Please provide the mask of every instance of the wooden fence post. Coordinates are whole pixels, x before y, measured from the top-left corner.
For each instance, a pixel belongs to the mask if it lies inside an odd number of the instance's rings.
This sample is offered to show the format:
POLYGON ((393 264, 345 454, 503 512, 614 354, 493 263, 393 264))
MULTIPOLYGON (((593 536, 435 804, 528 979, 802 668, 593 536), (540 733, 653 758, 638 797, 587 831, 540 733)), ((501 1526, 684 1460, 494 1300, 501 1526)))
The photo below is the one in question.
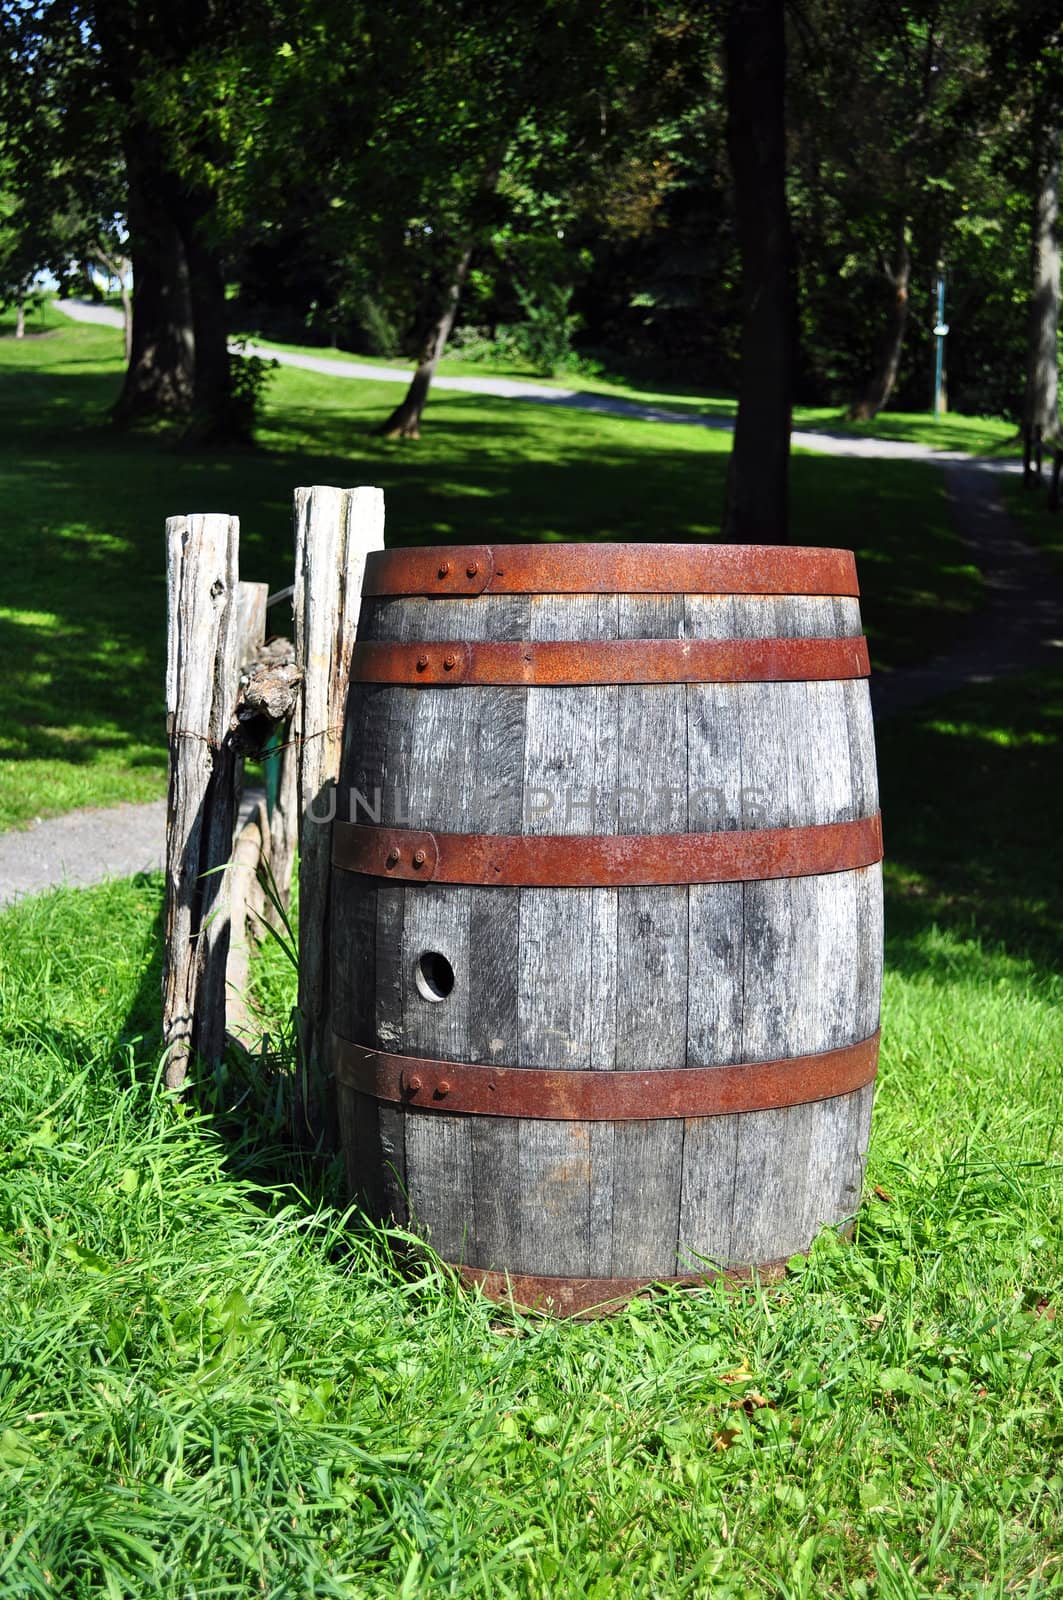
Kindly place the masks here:
POLYGON ((329 1011, 327 945, 330 905, 330 827, 315 819, 331 819, 339 767, 346 688, 357 626, 365 559, 370 551, 383 548, 384 512, 383 491, 373 487, 342 489, 318 486, 294 491, 295 577, 294 601, 296 662, 303 676, 292 729, 298 753, 299 900, 299 1011, 306 1132, 328 1144, 334 1140, 335 1116, 330 1088, 329 1011))
POLYGON ((239 686, 238 567, 239 519, 214 514, 174 517, 167 519, 167 656, 166 707, 169 750, 163 998, 163 1041, 169 1052, 165 1072, 167 1088, 182 1087, 193 1049, 207 1060, 219 1060, 224 1044, 226 958, 230 936, 225 874, 215 870, 231 858, 234 819, 235 760, 230 733, 239 686))
MULTIPOLYGON (((261 863, 269 861, 269 832, 265 814, 265 800, 260 801, 233 841, 230 867, 225 875, 229 910, 230 933, 226 969, 225 1032, 250 1050, 261 1035, 249 1001, 251 954, 258 920, 265 914, 266 900, 259 881, 261 863)), ((242 685, 244 670, 254 659, 265 638, 268 584, 240 581, 237 588, 238 654, 242 685)), ((234 774, 236 814, 243 815, 243 760, 239 760, 234 774)))

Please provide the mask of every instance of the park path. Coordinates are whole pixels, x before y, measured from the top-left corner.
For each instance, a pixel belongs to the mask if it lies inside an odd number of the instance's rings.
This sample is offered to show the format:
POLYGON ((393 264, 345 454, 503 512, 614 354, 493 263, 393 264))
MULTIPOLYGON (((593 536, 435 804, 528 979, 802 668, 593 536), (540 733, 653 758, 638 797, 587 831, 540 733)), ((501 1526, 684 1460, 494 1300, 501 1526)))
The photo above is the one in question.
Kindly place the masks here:
MULTIPOLYGON (((1016 463, 983 460, 910 442, 856 438, 826 430, 794 432, 793 445, 831 454, 878 459, 925 460, 942 465, 954 523, 983 579, 987 599, 974 620, 978 631, 946 655, 923 666, 875 676, 871 685, 876 719, 881 720, 961 688, 1063 659, 1063 589, 1039 552, 1017 536, 999 496, 999 473, 1016 470, 1016 463)), ((0 833, 0 906, 59 884, 78 886, 163 868, 165 801, 146 804, 87 809, 37 823, 27 829, 0 833)), ((435 387, 650 420, 731 430, 731 421, 505 378, 436 379, 435 387)), ((294 354, 255 345, 247 348, 287 365, 339 377, 408 384, 410 371, 294 354)), ((57 307, 76 320, 121 327, 121 313, 86 302, 65 301, 57 307)))
MULTIPOLYGON (((573 410, 729 432, 733 431, 733 419, 699 412, 681 411, 607 395, 510 378, 437 376, 433 380, 433 390, 475 394, 548 405, 573 410)), ((871 459, 926 460, 942 463, 970 459, 962 452, 944 451, 916 442, 858 437, 827 429, 793 431, 792 446, 834 455, 871 459)), ((290 367, 340 379, 410 384, 412 369, 371 365, 353 360, 303 355, 251 341, 230 347, 290 367)), ((54 307, 72 320, 122 328, 122 314, 113 308, 75 299, 53 302, 54 307)), ((1001 463, 1000 470, 1010 470, 1010 464, 1001 463)))

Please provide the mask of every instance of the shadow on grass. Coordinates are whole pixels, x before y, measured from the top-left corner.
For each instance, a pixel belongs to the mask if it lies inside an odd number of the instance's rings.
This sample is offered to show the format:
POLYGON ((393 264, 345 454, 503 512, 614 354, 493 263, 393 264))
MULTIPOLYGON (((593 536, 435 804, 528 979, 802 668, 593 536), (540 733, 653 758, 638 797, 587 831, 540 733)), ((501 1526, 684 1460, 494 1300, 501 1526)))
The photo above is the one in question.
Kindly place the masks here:
MULTIPOLYGON (((253 1054, 230 1044, 222 1061, 214 1068, 193 1061, 183 1101, 222 1145, 226 1172, 260 1191, 258 1200, 268 1209, 292 1203, 309 1215, 322 1206, 341 1207, 346 1203, 340 1158, 313 1154, 296 1134, 297 1102, 295 1041, 284 1023, 253 1054)), ((164 930, 161 879, 139 880, 159 887, 159 903, 141 947, 141 973, 137 988, 113 1041, 113 1054, 137 1061, 136 1078, 143 1092, 159 1093, 159 1062, 162 1050, 161 987, 164 930)), ((92 1060, 93 1048, 74 1035, 53 1029, 55 1048, 72 1060, 92 1060)))
POLYGON ((878 730, 888 885, 888 960, 905 973, 937 968, 954 974, 961 963, 991 982, 995 969, 1020 963, 1047 975, 1063 968, 1063 851, 1058 820, 1063 786, 1063 673, 1041 673, 957 694, 878 730))
MULTIPOLYGON (((422 443, 401 445, 368 437, 381 404, 378 385, 336 384, 289 372, 264 418, 263 447, 255 451, 192 453, 157 435, 123 436, 100 421, 118 380, 98 371, 71 372, 69 357, 61 369, 29 372, 17 396, 0 380, 0 420, 8 469, 2 545, 5 574, 0 640, 6 662, 0 723, 7 759, 53 758, 86 765, 107 748, 146 761, 161 749, 164 612, 164 517, 182 509, 229 510, 242 517, 242 573, 278 588, 290 583, 292 488, 306 482, 376 482, 387 492, 389 538, 396 543, 595 539, 692 541, 716 536, 724 489, 727 441, 703 432, 458 395, 434 401, 422 443)), ((793 464, 795 536, 808 542, 858 548, 867 628, 878 663, 893 667, 922 659, 962 632, 980 589, 951 530, 940 475, 920 464, 797 457, 793 464)))

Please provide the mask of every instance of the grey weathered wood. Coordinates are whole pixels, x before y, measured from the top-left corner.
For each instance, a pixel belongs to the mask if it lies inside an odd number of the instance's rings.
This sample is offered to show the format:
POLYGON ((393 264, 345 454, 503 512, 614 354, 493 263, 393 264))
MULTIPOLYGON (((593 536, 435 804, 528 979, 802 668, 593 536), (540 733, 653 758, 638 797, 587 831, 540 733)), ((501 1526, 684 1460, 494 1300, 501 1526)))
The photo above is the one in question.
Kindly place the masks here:
MULTIPOLYGON (((270 822, 269 863, 275 895, 285 913, 289 908, 299 830, 298 811, 298 750, 292 735, 293 722, 290 718, 281 728, 281 750, 276 758, 279 763, 277 794, 270 822)), ((266 915, 276 927, 281 921, 280 911, 269 901, 266 915)))
MULTIPOLYGON (((854 894, 817 878, 744 885, 745 992, 757 1000, 744 1006, 741 1059, 754 1060, 822 1050, 853 1041, 859 1033, 840 1035, 833 1009, 821 991, 826 983, 845 983, 852 974, 856 941, 854 894)), ((748 815, 762 826, 802 826, 836 821, 853 814, 851 768, 842 697, 838 684, 801 683, 741 686, 747 703, 742 720, 743 775, 754 786, 748 815)), ((815 1190, 814 1152, 823 1150, 820 1130, 840 1114, 830 1101, 743 1116, 739 1130, 729 1259, 739 1263, 778 1259, 806 1245, 819 1222, 837 1219, 833 1198, 815 1190)), ((771 607, 773 632, 796 632, 795 600, 779 598, 737 608, 736 631, 764 628, 771 607)), ((801 606, 801 624, 824 636, 835 631, 836 613, 832 602, 811 600, 801 606)))
MULTIPOLYGON (((683 885, 621 889, 618 896, 617 951, 617 1069, 626 1071, 683 1067, 687 1057, 688 963, 688 893, 683 885)), ((614 1130, 613 1210, 609 1259, 594 1264, 602 1276, 654 1275, 675 1258, 679 1222, 683 1124, 679 1119, 619 1123, 614 1130)), ((684 685, 651 685, 620 688, 618 742, 622 788, 619 831, 654 834, 687 831, 687 691, 684 685)), ((620 596, 619 627, 621 638, 677 638, 684 632, 683 596, 620 596)))
MULTIPOLYGON (((584 1070, 610 1070, 615 1064, 615 1036, 609 1021, 617 1007, 616 890, 521 889, 520 894, 520 992, 518 1064, 584 1070)), ((525 1120, 520 1122, 521 1270, 546 1275, 608 1275, 600 1260, 611 1234, 615 1170, 609 1133, 594 1124, 525 1120)), ((523 777, 524 809, 522 832, 533 835, 616 831, 614 792, 620 777, 616 726, 618 691, 609 685, 589 691, 568 688, 528 690, 523 777)), ((616 637, 619 610, 614 597, 547 596, 533 598, 527 635, 534 639, 616 637)))
MULTIPOLYGON (((356 894, 395 897, 376 927, 373 1007, 363 998, 344 1023, 396 1051, 517 1065, 599 1070, 731 1063, 832 1048, 862 1038, 877 1025, 881 924, 878 870, 790 881, 623 890, 368 886, 356 894), (424 1001, 413 979, 418 952, 437 947, 455 967, 455 989, 446 1002, 424 1001)), ((362 787, 383 782, 382 821, 445 831, 564 833, 733 829, 840 821, 875 810, 873 749, 865 685, 796 683, 543 689, 352 689, 345 768, 362 787)), ((841 1223, 857 1201, 871 1095, 866 1091, 819 1104, 738 1116, 621 1124, 566 1124, 366 1110, 368 1160, 380 1149, 384 1115, 404 1120, 404 1171, 417 1222, 443 1253, 478 1266, 544 1275, 653 1276, 698 1269, 700 1263, 741 1264, 773 1260, 807 1246, 820 1222, 841 1223)), ((363 636, 384 639, 829 636, 859 632, 857 603, 809 597, 531 597, 366 601, 363 636)))
POLYGON ((225 515, 193 515, 167 519, 167 651, 166 706, 169 753, 163 989, 163 1039, 168 1051, 165 1081, 171 1089, 183 1085, 192 1049, 210 1061, 219 1059, 224 1042, 226 961, 229 937, 227 895, 222 868, 232 849, 234 810, 234 758, 230 734, 238 687, 237 590, 239 523, 225 515))
POLYGON ((299 1016, 304 1079, 309 1095, 307 1120, 326 1137, 330 1136, 327 1081, 330 1071, 326 932, 329 926, 330 864, 330 829, 308 819, 309 807, 320 817, 327 811, 339 770, 343 715, 367 553, 383 547, 383 494, 378 488, 340 489, 320 486, 294 491, 295 579, 293 602, 296 659, 303 676, 292 729, 298 753, 300 911, 299 922, 299 1016))
MULTIPOLYGON (((744 993, 744 901, 742 884, 692 885, 689 891, 688 1064, 694 1066, 728 1065, 740 1060, 744 993)), ((723 1265, 729 1261, 740 1116, 685 1119, 677 1271, 696 1271, 707 1265, 723 1265)), ((688 799, 691 829, 730 832, 743 827, 741 685, 690 685, 687 698, 688 731, 687 746, 688 799)), ((685 631, 690 638, 727 638, 736 636, 736 608, 741 602, 730 596, 686 596, 685 631)))
MULTIPOLYGON (((259 881, 260 866, 269 859, 269 831, 264 806, 256 810, 235 835, 225 886, 229 905, 230 934, 226 965, 225 1033, 249 1047, 261 1034, 249 1000, 251 952, 266 904, 259 881)), ((268 584, 239 581, 236 590, 237 663, 241 670, 252 660, 265 635, 268 584)), ((239 806, 244 779, 242 758, 235 762, 234 805, 239 806)))
POLYGON ((257 648, 265 638, 266 606, 268 595, 268 584, 241 580, 237 586, 236 602, 238 645, 238 664, 242 667, 252 659, 257 648))
POLYGON ((263 797, 236 837, 227 874, 230 912, 230 938, 226 970, 225 1026, 227 1034, 250 1049, 261 1039, 261 1020, 250 1000, 251 953, 265 914, 265 901, 260 882, 260 872, 269 852, 269 825, 265 801, 263 797))

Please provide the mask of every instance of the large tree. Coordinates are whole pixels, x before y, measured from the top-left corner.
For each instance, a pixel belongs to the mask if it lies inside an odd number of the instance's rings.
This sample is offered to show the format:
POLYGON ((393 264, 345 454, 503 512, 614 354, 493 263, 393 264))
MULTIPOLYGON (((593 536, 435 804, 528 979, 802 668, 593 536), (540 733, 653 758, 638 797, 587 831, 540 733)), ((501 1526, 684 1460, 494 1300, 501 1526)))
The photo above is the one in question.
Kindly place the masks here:
POLYGON ((116 108, 128 189, 127 214, 134 282, 132 344, 124 385, 115 410, 120 420, 183 415, 202 438, 227 438, 242 431, 245 419, 234 405, 226 309, 224 245, 213 173, 222 167, 228 155, 222 121, 196 79, 209 39, 228 42, 244 21, 244 8, 232 0, 91 0, 91 19, 102 83, 116 108))
POLYGON ((267 0, 26 0, 3 10, 4 59, 0 74, 4 150, 17 172, 20 195, 54 195, 53 208, 83 219, 83 239, 66 244, 73 255, 112 254, 116 212, 124 217, 134 281, 129 363, 114 415, 121 423, 156 418, 179 419, 204 438, 228 438, 246 429, 246 411, 235 402, 226 313, 226 255, 229 239, 219 191, 241 169, 235 136, 246 132, 247 117, 261 117, 267 98, 259 81, 242 97, 239 75, 244 63, 260 64, 268 52, 273 14, 267 0))

